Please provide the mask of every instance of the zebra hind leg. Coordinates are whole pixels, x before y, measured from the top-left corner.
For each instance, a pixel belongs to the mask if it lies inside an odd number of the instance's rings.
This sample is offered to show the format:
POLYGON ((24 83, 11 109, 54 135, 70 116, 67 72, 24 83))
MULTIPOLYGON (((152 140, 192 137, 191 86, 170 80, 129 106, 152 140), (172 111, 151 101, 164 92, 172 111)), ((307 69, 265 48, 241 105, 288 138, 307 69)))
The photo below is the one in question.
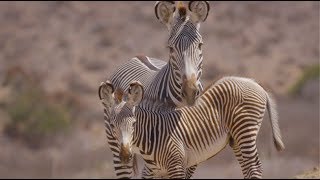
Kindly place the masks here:
POLYGON ((262 165, 259 156, 256 143, 257 134, 260 126, 256 125, 248 126, 249 123, 244 123, 247 127, 240 130, 238 128, 238 132, 233 132, 232 135, 232 140, 230 141, 230 145, 233 149, 235 155, 240 165, 245 179, 251 179, 255 178, 260 179, 262 178, 262 165))
POLYGON ((237 160, 241 166, 242 162, 243 164, 242 154, 238 145, 235 143, 233 138, 230 138, 229 144, 231 148, 232 148, 237 160))
POLYGON ((186 179, 190 179, 193 175, 197 167, 197 165, 194 165, 186 169, 186 179))
POLYGON ((235 144, 233 147, 233 150, 236 157, 240 165, 245 179, 261 179, 262 177, 262 165, 258 154, 255 139, 254 142, 246 144, 247 143, 241 143, 239 146, 235 144))

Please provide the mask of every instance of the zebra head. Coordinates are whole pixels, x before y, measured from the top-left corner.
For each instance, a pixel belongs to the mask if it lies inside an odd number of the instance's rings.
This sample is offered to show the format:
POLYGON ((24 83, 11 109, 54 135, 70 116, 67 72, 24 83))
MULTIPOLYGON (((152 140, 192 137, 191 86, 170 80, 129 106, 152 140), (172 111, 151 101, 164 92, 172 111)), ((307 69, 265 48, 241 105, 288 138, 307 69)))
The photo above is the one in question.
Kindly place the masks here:
POLYGON ((131 146, 133 131, 133 126, 136 121, 130 107, 126 106, 126 102, 124 100, 124 95, 123 90, 119 88, 115 89, 109 81, 101 83, 99 90, 99 96, 105 108, 105 113, 107 114, 106 125, 107 130, 111 133, 115 140, 117 145, 116 146, 118 150, 114 150, 111 148, 112 152, 114 156, 119 157, 122 164, 128 164, 133 157, 131 146))
POLYGON ((99 90, 99 96, 107 112, 108 118, 106 124, 108 129, 117 142, 118 151, 113 151, 114 155, 119 157, 121 164, 128 164, 133 157, 132 146, 133 133, 134 127, 136 120, 134 113, 135 108, 142 99, 143 95, 143 90, 142 86, 140 82, 135 81, 131 83, 127 94, 124 94, 123 89, 114 89, 113 85, 109 81, 101 83, 99 90))
POLYGON ((200 80, 202 72, 202 45, 203 43, 201 34, 199 33, 200 23, 206 20, 210 8, 208 1, 190 1, 188 4, 188 11, 182 2, 177 3, 177 5, 172 1, 158 1, 155 6, 155 12, 156 16, 162 23, 166 25, 169 31, 169 37, 168 41, 169 55, 170 56, 169 63, 171 75, 169 85, 170 91, 174 91, 170 95, 177 106, 192 105, 194 104, 195 100, 203 89, 200 80))

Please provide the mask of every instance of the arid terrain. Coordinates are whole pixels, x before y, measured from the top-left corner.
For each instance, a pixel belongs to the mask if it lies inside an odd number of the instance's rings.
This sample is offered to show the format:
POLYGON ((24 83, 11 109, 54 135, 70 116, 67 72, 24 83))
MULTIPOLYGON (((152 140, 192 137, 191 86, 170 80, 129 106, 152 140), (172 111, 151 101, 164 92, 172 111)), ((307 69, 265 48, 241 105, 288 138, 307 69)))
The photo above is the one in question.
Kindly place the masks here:
MULTIPOLYGON (((115 178, 112 163, 112 155, 107 144, 104 130, 103 111, 97 92, 101 81, 105 81, 118 67, 136 55, 142 54, 168 61, 168 52, 166 45, 168 34, 166 27, 157 20, 154 13, 154 2, 0 2, 0 178, 115 178)), ((204 40, 203 51, 204 60, 202 80, 205 86, 226 75, 232 75, 253 78, 274 95, 278 106, 280 127, 286 148, 283 152, 277 152, 273 144, 270 124, 266 113, 258 138, 258 149, 264 171, 263 178, 299 178, 301 174, 313 170, 317 176, 307 176, 311 178, 319 178, 319 130, 319 2, 226 2, 210 1, 211 8, 207 20, 201 24, 200 31, 204 40)), ((199 165, 193 178, 242 178, 241 170, 229 145, 218 155, 199 165)), ((139 158, 139 171, 143 163, 139 158)))

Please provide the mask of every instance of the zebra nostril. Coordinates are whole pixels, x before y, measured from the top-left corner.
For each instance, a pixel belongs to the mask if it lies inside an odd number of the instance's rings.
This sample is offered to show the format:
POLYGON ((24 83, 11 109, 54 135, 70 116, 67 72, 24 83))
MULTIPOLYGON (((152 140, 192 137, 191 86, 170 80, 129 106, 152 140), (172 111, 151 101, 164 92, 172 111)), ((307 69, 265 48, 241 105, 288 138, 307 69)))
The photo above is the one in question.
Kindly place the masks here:
POLYGON ((200 91, 198 89, 196 92, 196 96, 199 96, 200 95, 200 91))

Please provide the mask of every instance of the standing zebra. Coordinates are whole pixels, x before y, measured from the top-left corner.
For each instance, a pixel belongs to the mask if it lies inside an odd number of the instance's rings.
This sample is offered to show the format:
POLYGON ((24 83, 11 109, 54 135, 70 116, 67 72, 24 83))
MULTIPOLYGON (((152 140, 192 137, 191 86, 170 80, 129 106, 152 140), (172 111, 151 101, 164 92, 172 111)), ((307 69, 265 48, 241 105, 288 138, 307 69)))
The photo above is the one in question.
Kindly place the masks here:
POLYGON ((200 80, 202 72, 202 62, 203 58, 202 53, 202 45, 203 43, 201 34, 199 33, 200 23, 206 20, 210 8, 208 2, 204 1, 191 1, 188 5, 189 9, 188 10, 180 0, 176 7, 173 1, 158 1, 155 5, 155 12, 156 16, 161 22, 167 26, 169 33, 168 43, 167 46, 169 50, 169 61, 159 72, 151 83, 149 88, 145 89, 145 95, 144 102, 140 104, 142 108, 157 111, 169 108, 170 109, 194 104, 195 100, 203 90, 200 80))
POLYGON ((122 127, 117 124, 118 120, 118 112, 124 111, 132 111, 131 116, 133 132, 130 144, 134 150, 140 152, 145 162, 145 166, 142 175, 145 178, 157 177, 159 174, 166 175, 170 178, 186 178, 186 168, 196 165, 214 156, 223 149, 228 143, 232 147, 236 157, 241 167, 244 178, 262 178, 262 166, 258 154, 256 140, 266 109, 269 114, 275 146, 279 151, 284 149, 284 145, 281 138, 275 102, 267 92, 258 84, 253 80, 245 78, 235 77, 226 77, 209 86, 197 100, 195 105, 191 107, 183 107, 171 111, 158 113, 142 109, 138 105, 144 97, 143 86, 138 82, 131 83, 127 94, 121 99, 117 99, 120 103, 115 103, 111 83, 105 83, 101 88, 101 97, 105 103, 116 108, 109 109, 111 117, 109 124, 111 125, 112 131, 117 132, 122 127))
MULTIPOLYGON (((129 83, 134 80, 139 80, 143 86, 147 88, 154 77, 163 66, 166 65, 166 62, 154 58, 150 58, 146 56, 137 56, 132 59, 119 67, 111 77, 111 81, 116 92, 115 97, 121 98, 124 91, 129 87, 129 83)), ((115 173, 117 178, 131 178, 137 174, 137 163, 136 154, 127 154, 127 145, 125 146, 122 144, 127 144, 128 135, 132 134, 131 128, 125 129, 121 132, 114 134, 110 128, 109 119, 110 115, 106 109, 111 107, 102 102, 105 108, 104 110, 105 128, 106 135, 108 144, 110 149, 113 154, 113 162, 115 173)), ((119 118, 121 115, 121 121, 118 122, 123 126, 132 127, 132 122, 130 116, 131 111, 124 111, 119 114, 119 118)), ((99 93, 99 96, 101 100, 101 97, 99 93)), ((100 85, 99 91, 101 90, 100 85)))
MULTIPOLYGON (((200 80, 202 72, 202 38, 199 32, 200 23, 206 20, 209 10, 209 3, 205 1, 188 2, 188 11, 181 1, 177 5, 172 1, 165 1, 161 2, 157 1, 155 5, 155 15, 160 21, 167 26, 169 32, 168 47, 170 51, 169 56, 169 60, 167 64, 162 61, 144 56, 138 56, 131 61, 121 66, 110 78, 115 89, 119 89, 126 90, 132 80, 139 80, 144 85, 146 92, 145 100, 143 104, 143 108, 150 109, 157 111, 169 108, 173 109, 179 106, 192 105, 197 97, 203 89, 200 80)), ((128 142, 122 138, 131 133, 130 128, 124 129, 115 135, 110 129, 108 111, 104 110, 105 114, 105 120, 106 132, 109 146, 114 156, 114 165, 116 174, 118 178, 126 177, 130 178, 133 174, 134 160, 134 156, 129 155, 122 159, 118 155, 129 154, 124 152, 130 151, 128 142)), ((118 115, 125 119, 130 116, 130 111, 123 111, 118 115)), ((187 170, 190 177, 195 169, 195 166, 187 170)), ((130 121, 125 121, 127 126, 131 127, 130 121)), ((122 92, 119 90, 116 96, 121 96, 122 92)))

